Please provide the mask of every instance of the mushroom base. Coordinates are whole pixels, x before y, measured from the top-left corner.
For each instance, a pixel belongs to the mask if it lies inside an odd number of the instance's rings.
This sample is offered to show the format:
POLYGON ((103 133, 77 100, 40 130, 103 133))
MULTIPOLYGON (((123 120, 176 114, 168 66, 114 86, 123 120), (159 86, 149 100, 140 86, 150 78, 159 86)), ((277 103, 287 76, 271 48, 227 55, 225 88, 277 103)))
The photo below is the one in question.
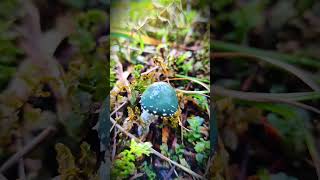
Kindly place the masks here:
POLYGON ((149 127, 151 123, 155 121, 158 117, 158 115, 154 115, 150 113, 149 113, 146 111, 144 109, 141 115, 141 118, 145 124, 144 126, 139 126, 138 129, 138 136, 142 136, 144 137, 148 134, 149 130, 149 127))
POLYGON ((148 111, 143 110, 142 114, 141 115, 142 120, 147 124, 149 124, 157 119, 159 117, 157 115, 153 115, 153 114, 146 112, 148 111))

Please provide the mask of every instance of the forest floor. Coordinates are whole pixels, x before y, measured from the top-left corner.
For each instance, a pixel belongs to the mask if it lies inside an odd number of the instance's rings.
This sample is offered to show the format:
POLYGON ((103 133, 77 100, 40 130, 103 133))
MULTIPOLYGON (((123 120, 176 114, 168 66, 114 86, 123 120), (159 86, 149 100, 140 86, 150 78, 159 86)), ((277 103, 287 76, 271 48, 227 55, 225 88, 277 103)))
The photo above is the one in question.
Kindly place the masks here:
POLYGON ((206 177, 210 179, 262 179, 306 179, 311 180, 320 178, 320 53, 320 3, 314 0, 270 1, 215 0, 209 7, 205 0, 155 0, 127 1, 110 4, 102 0, 31 1, 1 0, 0 5, 0 157, 0 179, 110 179, 154 179, 193 179, 206 177), (144 92, 157 82, 166 82, 177 97, 177 110, 170 116, 164 115, 145 122, 141 103, 144 92))

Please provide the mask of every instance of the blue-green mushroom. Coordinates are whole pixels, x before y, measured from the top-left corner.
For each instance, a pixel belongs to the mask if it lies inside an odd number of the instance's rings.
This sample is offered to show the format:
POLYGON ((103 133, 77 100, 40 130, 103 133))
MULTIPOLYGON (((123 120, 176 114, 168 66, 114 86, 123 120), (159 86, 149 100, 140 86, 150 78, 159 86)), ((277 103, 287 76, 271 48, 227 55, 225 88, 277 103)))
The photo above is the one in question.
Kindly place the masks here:
POLYGON ((143 93, 140 100, 141 106, 143 111, 141 115, 142 120, 147 123, 152 122, 160 116, 161 117, 168 117, 174 115, 178 109, 178 100, 175 89, 169 84, 164 82, 156 82, 149 86, 143 93))

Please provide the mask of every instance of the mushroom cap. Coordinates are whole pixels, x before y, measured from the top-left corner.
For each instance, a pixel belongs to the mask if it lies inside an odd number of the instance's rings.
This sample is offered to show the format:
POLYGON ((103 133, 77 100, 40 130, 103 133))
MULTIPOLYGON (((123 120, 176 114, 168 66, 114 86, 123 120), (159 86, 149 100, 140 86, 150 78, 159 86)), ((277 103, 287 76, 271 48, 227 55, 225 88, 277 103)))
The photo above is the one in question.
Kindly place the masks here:
POLYGON ((154 115, 165 116, 172 116, 178 109, 178 101, 175 89, 169 84, 164 82, 156 82, 149 86, 142 94, 140 102, 143 110, 154 115))

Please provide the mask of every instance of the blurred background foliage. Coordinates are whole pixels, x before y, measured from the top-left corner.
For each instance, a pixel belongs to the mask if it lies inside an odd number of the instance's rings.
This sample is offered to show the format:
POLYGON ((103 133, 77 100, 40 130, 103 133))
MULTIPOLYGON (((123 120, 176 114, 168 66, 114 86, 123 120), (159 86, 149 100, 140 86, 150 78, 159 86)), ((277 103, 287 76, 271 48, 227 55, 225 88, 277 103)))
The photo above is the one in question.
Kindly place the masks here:
POLYGON ((211 4, 211 57, 215 59, 211 71, 213 79, 213 92, 216 86, 235 90, 231 97, 215 96, 215 100, 217 112, 218 126, 220 137, 220 150, 212 167, 213 172, 218 179, 318 179, 320 174, 319 159, 319 114, 289 105, 270 102, 256 102, 261 94, 251 94, 248 100, 241 98, 243 92, 269 93, 260 96, 264 98, 281 93, 277 98, 289 100, 289 96, 285 96, 286 93, 305 92, 315 93, 312 97, 304 99, 301 94, 299 100, 308 105, 319 108, 319 89, 309 87, 301 80, 301 76, 315 83, 319 87, 320 68, 319 63, 319 22, 319 2, 312 0, 303 1, 299 0, 278 1, 266 0, 251 0, 247 1, 235 0, 218 0, 211 4), (292 65, 302 70, 304 74, 292 74, 287 71, 292 65), (261 59, 269 59, 284 63, 281 67, 268 64, 261 59))
MULTIPOLYGON (((108 70, 109 43, 107 38, 109 25, 109 14, 106 7, 106 1, 71 0, 63 1, 48 1, 36 0, 32 1, 4 0, 0 2, 0 92, 0 164, 2 165, 15 153, 21 150, 21 146, 29 145, 41 132, 54 126, 55 131, 54 136, 49 136, 23 159, 26 179, 47 179, 51 178, 70 179, 98 179, 98 171, 100 164, 94 152, 99 153, 99 140, 93 127, 97 123, 99 110, 102 102, 106 99, 109 87, 108 80, 109 75, 108 70), (80 155, 73 157, 72 153, 80 155)), ((23 174, 17 173, 19 167, 15 165, 1 173, 9 179, 23 178, 23 174)))

